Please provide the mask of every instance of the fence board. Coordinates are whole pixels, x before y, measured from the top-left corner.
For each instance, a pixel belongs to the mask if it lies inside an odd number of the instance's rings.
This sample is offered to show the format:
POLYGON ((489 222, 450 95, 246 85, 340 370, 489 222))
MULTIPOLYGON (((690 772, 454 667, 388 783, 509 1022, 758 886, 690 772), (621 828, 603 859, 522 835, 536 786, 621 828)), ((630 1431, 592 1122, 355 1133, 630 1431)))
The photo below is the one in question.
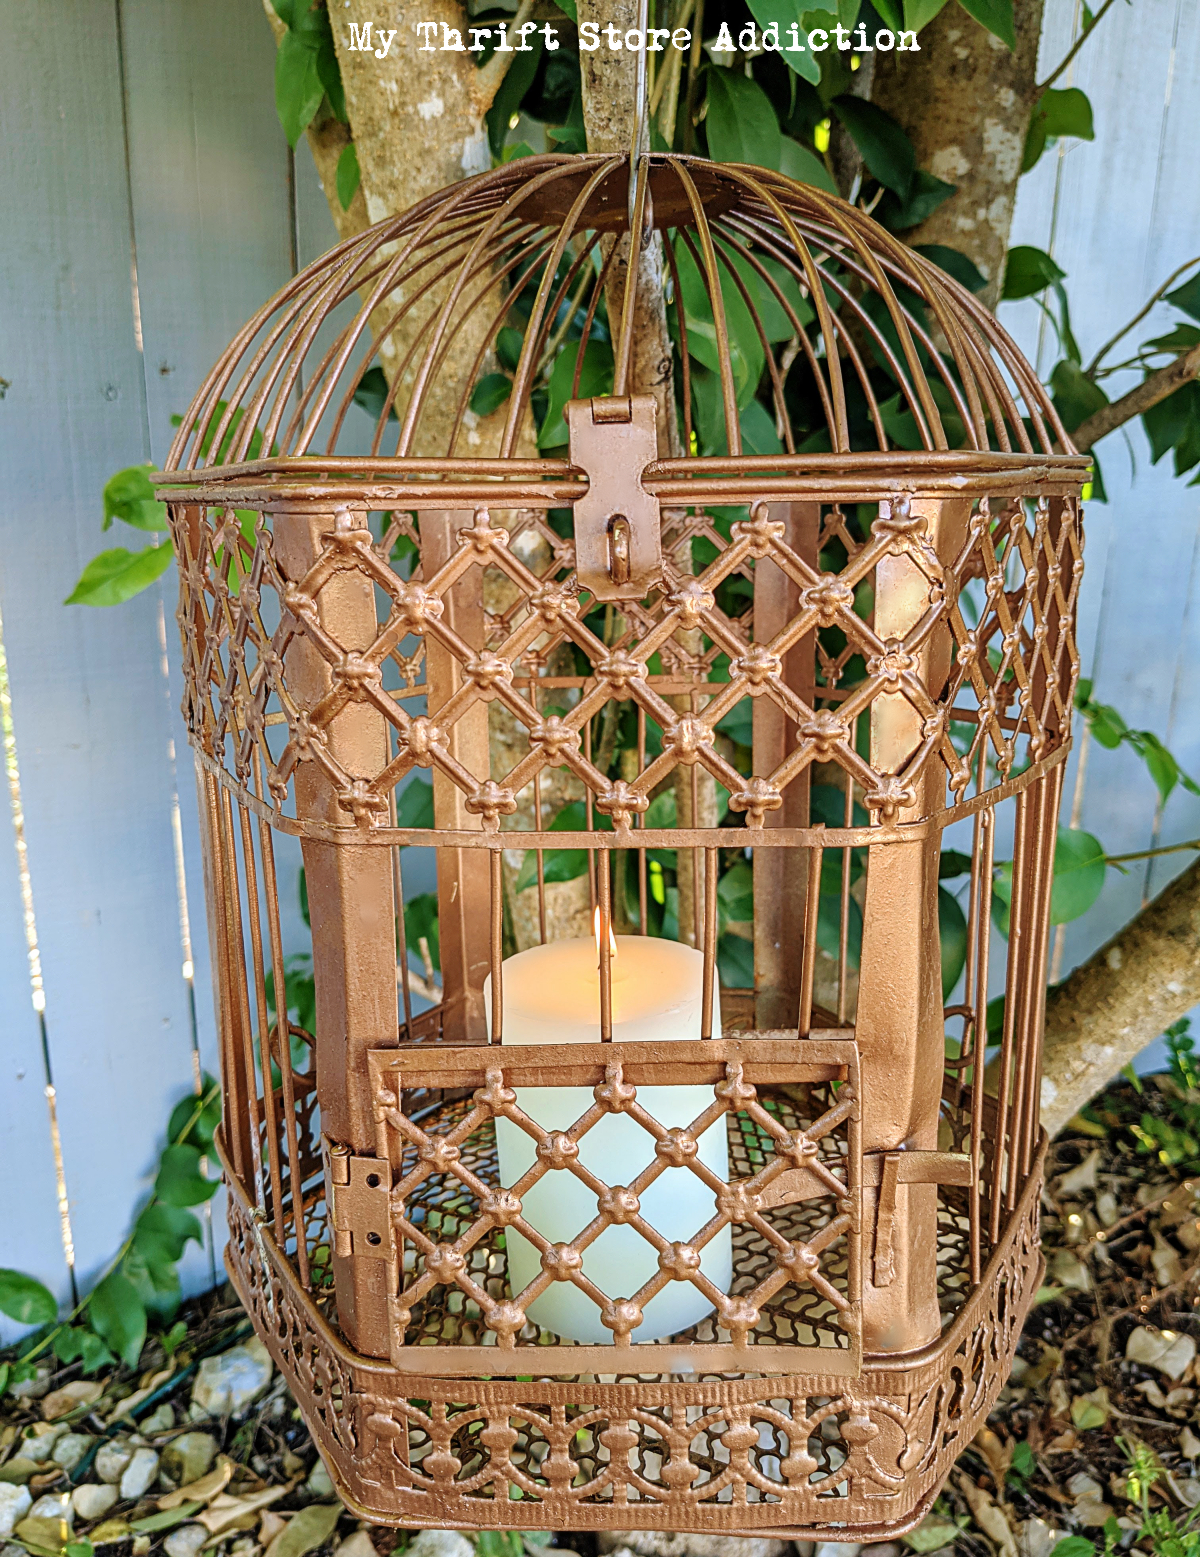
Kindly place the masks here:
MULTIPOLYGON (((181 0, 125 0, 122 15, 127 75, 127 111, 133 220, 147 389, 149 456, 160 466, 174 432, 170 417, 183 414, 194 392, 236 330, 292 273, 292 252, 287 147, 274 111, 274 45, 266 17, 240 0, 211 0, 203 9, 181 0)), ((173 568, 161 583, 167 666, 162 685, 171 724, 195 983, 199 1049, 204 1068, 215 1075, 218 1062, 206 937, 202 870, 192 757, 179 709, 182 698, 173 568)), ((180 1273, 186 1288, 207 1285, 212 1273, 208 1255, 192 1250, 180 1273)), ((218 1215, 214 1235, 217 1269, 225 1234, 218 1215)))
MULTIPOLYGON (((1148 0, 1136 8, 1114 7, 1059 85, 1077 85, 1087 92, 1095 111, 1096 143, 1063 142, 1020 185, 1013 239, 1049 250, 1067 273, 1073 325, 1086 360, 1172 271, 1198 249, 1194 150, 1200 11, 1177 0, 1148 0)), ((1119 708, 1130 724, 1170 737, 1182 761, 1194 766, 1200 754, 1200 694, 1185 665, 1194 664, 1196 595, 1197 496, 1163 464, 1152 469, 1140 423, 1100 446, 1108 505, 1091 504, 1080 629, 1084 673, 1095 677, 1097 696, 1119 708)), ((1093 749, 1089 753, 1080 823, 1116 854, 1151 847, 1157 840, 1157 793, 1142 764, 1131 752, 1093 749)), ((1153 869, 1110 874, 1104 897, 1093 914, 1066 929, 1065 972, 1136 914, 1149 881, 1156 891, 1188 861, 1183 854, 1153 869)), ((1053 334, 1032 302, 1005 306, 1001 315, 1046 376, 1060 353, 1053 334)), ((1041 73, 1045 76, 1070 45, 1076 9, 1071 0, 1048 5, 1041 73)), ((1200 833, 1200 802, 1177 792, 1163 817, 1164 837, 1181 838, 1200 833)), ((1161 307, 1130 338, 1138 341, 1166 329, 1171 310, 1161 307)), ((1133 385, 1139 375, 1126 373, 1105 383, 1113 398, 1133 385)), ((1065 788, 1069 808, 1074 782, 1073 771, 1065 788)))

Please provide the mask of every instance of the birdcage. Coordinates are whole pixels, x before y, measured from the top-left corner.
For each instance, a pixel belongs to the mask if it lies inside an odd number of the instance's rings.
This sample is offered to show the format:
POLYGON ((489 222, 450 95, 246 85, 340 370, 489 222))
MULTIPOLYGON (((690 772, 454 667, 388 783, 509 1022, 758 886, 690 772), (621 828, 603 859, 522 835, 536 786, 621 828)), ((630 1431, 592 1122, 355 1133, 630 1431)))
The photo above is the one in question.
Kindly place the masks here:
POLYGON ((913 1526, 996 1401, 1038 1280, 1039 1056, 1056 817, 1077 661, 1071 633, 1081 568, 1080 491, 1086 474, 1036 377, 996 321, 962 285, 848 204, 764 170, 656 155, 527 158, 464 182, 345 242, 295 278, 234 340, 184 417, 162 480, 178 556, 186 716, 196 756, 223 1075, 230 1276, 291 1386, 345 1503, 368 1519, 422 1528, 756 1530, 863 1541, 913 1526))

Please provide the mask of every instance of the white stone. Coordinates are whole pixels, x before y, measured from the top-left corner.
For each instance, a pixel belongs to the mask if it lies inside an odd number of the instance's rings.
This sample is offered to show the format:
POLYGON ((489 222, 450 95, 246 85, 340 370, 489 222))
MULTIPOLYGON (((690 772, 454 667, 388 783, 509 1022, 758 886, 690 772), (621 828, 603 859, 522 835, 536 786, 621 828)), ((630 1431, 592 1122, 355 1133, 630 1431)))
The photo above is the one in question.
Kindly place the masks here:
POLYGON ((67 1433, 57 1443, 51 1456, 53 1462, 68 1471, 72 1470, 84 1457, 95 1441, 94 1435, 79 1433, 67 1433))
POLYGON ((26 1517, 32 1503, 31 1496, 26 1486, 0 1482, 0 1539, 11 1536, 17 1523, 26 1517))
POLYGON ((406 1549, 404 1557, 475 1557, 475 1547, 461 1533, 448 1530, 423 1530, 418 1533, 406 1549))
POLYGON ((158 1472, 159 1464, 159 1455, 155 1450, 148 1448, 137 1448, 133 1454, 120 1479, 120 1495, 122 1499, 131 1500, 139 1498, 145 1494, 152 1484, 158 1472))
POLYGON ((1126 1358, 1157 1370, 1173 1381, 1180 1380, 1196 1356, 1196 1341, 1189 1336, 1168 1330, 1158 1331, 1145 1326, 1132 1330, 1126 1345, 1126 1358))
POLYGON ((104 1444, 98 1449, 94 1465, 96 1473, 101 1481, 112 1484, 118 1483, 133 1454, 133 1448, 127 1440, 116 1439, 104 1444))
POLYGON ((103 1483, 87 1483, 75 1488, 72 1494, 72 1504, 79 1518, 88 1522, 103 1518, 116 1502, 118 1494, 116 1486, 103 1483))
POLYGON ((74 1512, 71 1502, 71 1495, 65 1492, 58 1494, 47 1494, 37 1499, 30 1508, 28 1518, 42 1518, 65 1521, 69 1527, 74 1525, 74 1512))
POLYGON ((336 1549, 337 1557, 376 1557, 374 1544, 368 1531, 363 1529, 354 1532, 338 1545, 336 1549))
POLYGON ((178 1526, 167 1534, 163 1542, 163 1547, 168 1557, 194 1557, 209 1538, 209 1533, 205 1525, 190 1523, 178 1526))
POLYGON ((218 1447, 217 1440, 210 1434, 199 1432, 186 1432, 173 1439, 162 1452, 163 1469, 181 1486, 201 1478, 210 1470, 215 1459, 218 1447))
POLYGON ((323 1462, 318 1458, 306 1482, 306 1489, 313 1498, 318 1499, 328 1498, 334 1494, 333 1484, 328 1471, 323 1462))
POLYGON ((29 1435, 21 1443, 17 1452, 22 1456, 39 1464, 49 1460, 59 1440, 67 1431, 66 1424, 37 1424, 29 1435))
POLYGON ((266 1347, 255 1338, 216 1356, 204 1359, 201 1363, 192 1395, 192 1404, 210 1416, 237 1415, 265 1390, 273 1375, 273 1364, 266 1347))
POLYGON ((814 1557, 857 1557, 862 1549, 860 1543, 818 1542, 815 1546, 814 1557))
POLYGON ((151 1435, 167 1431, 175 1426, 175 1411, 169 1402, 163 1402, 156 1410, 141 1420, 138 1425, 141 1433, 145 1435, 151 1435))
POLYGON ((1058 1541, 1063 1538, 1062 1532, 1051 1526, 1041 1518, 1035 1517, 1023 1521, 1018 1527, 1017 1536, 1018 1551, 1021 1557, 1049 1557, 1058 1541))

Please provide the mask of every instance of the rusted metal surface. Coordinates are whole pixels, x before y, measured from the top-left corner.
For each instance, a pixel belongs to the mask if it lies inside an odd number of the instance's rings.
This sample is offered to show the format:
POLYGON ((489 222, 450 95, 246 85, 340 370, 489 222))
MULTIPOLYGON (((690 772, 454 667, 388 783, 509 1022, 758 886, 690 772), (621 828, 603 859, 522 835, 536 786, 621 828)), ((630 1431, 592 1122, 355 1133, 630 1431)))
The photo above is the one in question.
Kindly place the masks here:
MULTIPOLYGON (((1055 825, 1077 663, 1072 633, 1081 568, 1080 489, 1086 474, 1027 364, 972 296, 849 206, 772 174, 654 155, 631 208, 625 159, 534 157, 466 182, 341 246, 294 280, 236 339, 185 416, 163 484, 180 561, 186 714, 199 769, 226 1105, 221 1151, 231 1187, 230 1273, 293 1386, 347 1504, 378 1520, 449 1527, 778 1530, 852 1541, 914 1525, 996 1398, 1037 1282, 1038 1072, 1055 825), (589 271, 595 236, 652 221, 666 238, 682 459, 656 458, 653 402, 619 372, 614 392, 567 406, 567 458, 516 457, 539 382, 574 317, 583 361, 605 276, 589 271), (533 851, 533 923, 548 936, 551 850, 578 850, 600 926, 596 1043, 538 1048, 503 1042, 516 851, 533 851), (628 1044, 615 1031, 610 926, 677 935, 661 885, 685 852, 693 876, 685 932, 703 959, 704 1004, 693 1040, 628 1044), (317 1031, 290 1019, 273 838, 299 837, 307 874, 317 1031), (403 934, 402 850, 437 850, 441 980, 403 934), (581 1253, 618 1221, 657 1251, 657 1272, 637 1293, 608 1292, 583 1273, 581 1253), (598 1212, 566 1242, 550 1244, 522 1212, 522 1194, 553 1173, 584 1182, 598 1212), (572 1148, 611 1110, 624 1111, 646 1141, 623 1186, 599 1179, 572 1148), (713 1214, 685 1240, 657 1229, 638 1196, 669 1171, 704 1183, 713 1214), (517 321, 524 340, 488 457, 470 401, 501 328, 517 321), (564 1342, 527 1313, 556 1280, 572 1282, 614 1337, 611 1345, 564 1342), (434 452, 426 403, 449 343, 483 321, 476 367, 434 452), (691 1283, 712 1305, 711 1318, 665 1341, 638 1342, 643 1306, 672 1282, 691 1283), (744 343, 757 338, 779 453, 743 453, 744 343), (337 452, 356 392, 379 362, 388 368, 368 457, 337 452), (962 978, 943 991, 940 877, 961 879, 962 978), (712 1099, 689 1125, 666 1128, 638 1090, 667 1085, 706 1088, 712 1099), (570 1131, 543 1131, 525 1107, 543 1086, 585 1089, 570 1131), (516 1185, 500 1182, 496 1119, 534 1138, 536 1163, 516 1185), (541 1254, 539 1274, 513 1291, 504 1240, 510 1226, 541 1254), (1013 840, 1008 943, 992 933, 992 881, 1013 840), (733 1277, 721 1290, 700 1270, 699 1250, 732 1235, 733 1277), (434 828, 413 826, 396 797, 431 777, 434 828), (727 1132, 728 1179, 697 1160, 697 1136, 727 1132), (547 794, 581 801, 582 825, 555 828, 547 794), (706 358, 687 346, 706 305, 717 323, 706 358), (691 794, 684 827, 658 802, 691 794), (994 1053, 995 1095, 975 1080, 994 1053), (753 884, 727 893, 735 865, 753 884)), ((619 370, 631 361, 627 321, 610 322, 619 370)))

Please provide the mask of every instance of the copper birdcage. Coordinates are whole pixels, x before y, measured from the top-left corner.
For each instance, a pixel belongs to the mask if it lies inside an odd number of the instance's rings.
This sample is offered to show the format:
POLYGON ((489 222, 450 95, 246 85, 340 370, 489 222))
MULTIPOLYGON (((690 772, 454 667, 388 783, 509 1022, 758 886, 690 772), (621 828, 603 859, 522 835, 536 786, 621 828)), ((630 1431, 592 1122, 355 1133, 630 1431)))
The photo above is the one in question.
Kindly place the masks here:
MULTIPOLYGON (((346 1505, 381 1523, 462 1528, 759 1531, 864 1541, 913 1526, 994 1404, 1038 1281, 1039 1059, 1056 817, 1078 660, 1071 635, 1081 568, 1080 491, 1086 474, 1034 374, 993 318, 963 287, 850 205, 770 172, 657 154, 650 158, 536 156, 466 181, 342 244, 294 279, 237 337, 192 403, 161 479, 179 559, 186 715, 197 760, 223 1076, 230 1276, 290 1384, 346 1505), (514 958, 593 917, 598 922, 590 1041, 539 1045, 512 1030, 514 958), (614 1037, 613 930, 666 966, 668 940, 694 948, 701 997, 688 1030, 614 1037), (636 1291, 588 1249, 617 1228, 651 1263, 636 1291), (631 1134, 620 1183, 595 1171, 588 1140, 618 1114, 631 1134), (704 1312, 679 1334, 638 1334, 652 1302, 681 1292, 704 1312), (558 1290, 591 1314, 591 1338, 560 1335, 543 1318, 558 1290), (582 1089, 574 1125, 536 1122, 545 1088, 582 1089), (676 1207, 708 1198, 695 1228, 655 1226, 656 1185, 676 1207), (580 1192, 595 1209, 557 1238, 536 1224, 580 1192), (529 1166, 501 1183, 504 1130, 525 1141, 529 1166), (682 1087, 701 1088, 701 1112, 660 1120, 682 1087), (432 829, 418 812, 431 774, 432 829)), ((572 992, 548 974, 555 1011, 572 992)))

